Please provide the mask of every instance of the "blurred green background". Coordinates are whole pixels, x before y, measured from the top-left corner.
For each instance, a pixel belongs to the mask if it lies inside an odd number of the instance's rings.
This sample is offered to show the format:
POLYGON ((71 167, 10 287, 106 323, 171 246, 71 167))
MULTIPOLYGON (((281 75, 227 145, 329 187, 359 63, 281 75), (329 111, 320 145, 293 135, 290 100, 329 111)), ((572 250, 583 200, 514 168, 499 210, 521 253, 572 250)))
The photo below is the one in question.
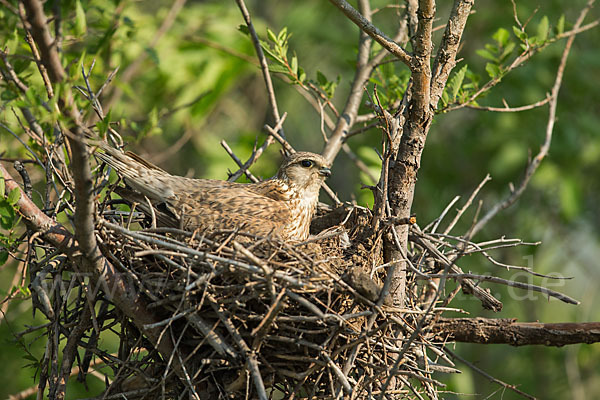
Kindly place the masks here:
MULTIPOLYGON (((112 106, 111 120, 120 122, 119 130, 130 143, 129 147, 172 173, 222 179, 236 167, 218 143, 224 139, 243 160, 250 155, 255 140, 264 141, 263 124, 272 123, 263 82, 249 38, 236 28, 244 22, 234 1, 189 1, 154 47, 150 45, 169 12, 171 1, 81 1, 63 1, 65 59, 72 62, 73 76, 80 77, 77 60, 82 58, 87 68, 96 60, 91 82, 98 89, 113 68, 121 67, 109 90, 122 90, 112 106), (140 66, 128 82, 121 79, 136 59, 140 66)), ((536 271, 574 277, 566 281, 549 281, 499 270, 479 257, 469 257, 462 262, 463 269, 478 273, 492 272, 506 278, 548 285, 583 302, 575 307, 540 295, 487 285, 505 305, 497 315, 483 310, 475 299, 460 294, 452 305, 466 309, 474 316, 517 318, 522 321, 573 322, 599 321, 600 243, 600 133, 600 28, 577 36, 565 72, 551 149, 520 201, 493 220, 475 239, 482 241, 505 235, 543 244, 496 251, 493 256, 505 263, 532 266, 536 271)), ((509 192, 508 183, 519 183, 530 153, 535 154, 543 140, 547 119, 547 107, 519 113, 496 113, 466 109, 436 116, 422 160, 413 210, 422 226, 437 217, 456 194, 462 196, 459 206, 489 171, 493 179, 481 192, 484 212, 509 192)), ((560 348, 457 344, 455 351, 495 377, 537 397, 547 399, 600 399, 600 345, 577 345, 560 348)), ((353 76, 358 30, 329 3, 315 0, 298 2, 247 1, 258 33, 265 38, 267 26, 277 33, 285 26, 292 34, 289 51, 296 54, 309 79, 316 80, 318 70, 331 81, 341 78, 332 102, 341 110, 353 76)), ((37 370, 25 366, 42 356, 44 337, 32 343, 32 335, 16 342, 12 334, 45 321, 32 317, 30 301, 25 296, 10 303, 0 325, 0 399, 33 385, 37 370)), ((552 87, 564 41, 559 41, 509 75, 479 104, 501 107, 503 98, 513 107, 542 100, 552 87)), ((485 60, 475 54, 501 26, 511 32, 514 24, 511 1, 477 1, 464 35, 458 68, 465 64, 486 80, 485 60)), ((319 116, 293 85, 274 77, 280 111, 289 113, 284 127, 288 139, 298 149, 318 152, 323 148, 319 116)), ((360 186, 373 183, 341 152, 328 183, 344 200, 372 206, 372 196, 360 186)), ((450 392, 478 395, 470 398, 512 399, 518 397, 457 363, 463 374, 435 376, 449 386, 445 398, 463 398, 450 392)), ((586 2, 540 1, 517 1, 519 17, 534 29, 545 15, 552 26, 564 13, 568 28, 586 2)), ((348 145, 377 173, 377 156, 373 148, 380 148, 381 132, 372 129, 349 140, 348 145)), ((13 53, 26 53, 17 19, 4 7, 0 9, 2 43, 13 53)), ((256 176, 268 177, 274 173, 279 157, 275 144, 252 170, 256 176)), ((8 158, 28 155, 6 130, 0 130, 0 149, 8 158)), ((90 376, 87 382, 92 390, 86 393, 83 384, 71 380, 69 398, 90 397, 102 389, 104 383, 90 376)), ((398 8, 382 8, 373 21, 391 35, 394 30, 398 8)), ((0 271, 2 298, 10 291, 16 265, 8 262, 0 271)), ((0 121, 19 132, 6 95, 0 121)), ((459 234, 469 227, 473 209, 453 232, 459 234)), ((437 4, 441 24, 449 12, 449 3, 437 4)), ((587 21, 599 19, 598 9, 592 9, 587 21)), ((112 338, 104 338, 106 348, 116 350, 112 338)), ((399 75, 404 68, 397 62, 390 65, 399 75)), ((383 7, 387 2, 373 1, 373 9, 383 7)), ((43 175, 32 166, 29 173, 39 178, 43 175)))

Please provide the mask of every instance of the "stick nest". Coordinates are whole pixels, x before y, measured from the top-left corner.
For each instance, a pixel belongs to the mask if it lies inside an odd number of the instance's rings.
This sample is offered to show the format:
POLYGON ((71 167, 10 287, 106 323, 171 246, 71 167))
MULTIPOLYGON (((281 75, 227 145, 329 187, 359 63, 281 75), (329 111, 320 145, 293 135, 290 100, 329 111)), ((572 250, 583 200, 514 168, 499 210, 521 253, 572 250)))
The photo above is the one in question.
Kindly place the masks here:
MULTIPOLYGON (((312 228, 320 234, 304 244, 287 244, 272 240, 252 238, 233 232, 210 233, 188 232, 170 228, 150 228, 151 222, 141 214, 121 211, 123 206, 107 198, 100 208, 102 216, 97 233, 102 252, 124 277, 132 296, 138 296, 159 322, 142 327, 160 332, 160 339, 172 343, 173 351, 169 359, 159 353, 137 324, 111 303, 111 287, 98 283, 94 301, 101 306, 84 343, 80 344, 85 350, 83 373, 94 355, 113 370, 114 378, 107 386, 104 399, 122 394, 129 398, 161 396, 175 398, 186 392, 195 393, 201 398, 257 397, 261 392, 271 396, 277 393, 300 398, 326 398, 341 392, 361 397, 381 391, 400 352, 400 376, 422 376, 424 385, 420 390, 435 390, 435 382, 419 368, 414 346, 402 349, 407 331, 404 324, 416 324, 415 314, 405 314, 402 319, 394 317, 394 309, 378 303, 386 268, 373 268, 382 264, 381 255, 382 231, 372 232, 370 210, 358 207, 341 207, 315 220, 312 228), (98 333, 109 329, 118 336, 119 348, 117 355, 104 351, 98 333)), ((83 324, 87 300, 82 292, 67 313, 73 322, 83 324)))

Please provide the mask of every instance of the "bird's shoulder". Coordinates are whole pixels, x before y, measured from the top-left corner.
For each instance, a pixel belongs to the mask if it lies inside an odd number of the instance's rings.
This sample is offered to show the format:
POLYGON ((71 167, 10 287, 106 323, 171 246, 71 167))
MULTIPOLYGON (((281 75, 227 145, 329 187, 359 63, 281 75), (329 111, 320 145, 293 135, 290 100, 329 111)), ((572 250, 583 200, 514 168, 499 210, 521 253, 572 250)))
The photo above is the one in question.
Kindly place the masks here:
POLYGON ((297 198, 299 194, 295 187, 280 179, 273 178, 252 185, 250 190, 256 193, 276 201, 286 201, 284 202, 292 201, 297 198))

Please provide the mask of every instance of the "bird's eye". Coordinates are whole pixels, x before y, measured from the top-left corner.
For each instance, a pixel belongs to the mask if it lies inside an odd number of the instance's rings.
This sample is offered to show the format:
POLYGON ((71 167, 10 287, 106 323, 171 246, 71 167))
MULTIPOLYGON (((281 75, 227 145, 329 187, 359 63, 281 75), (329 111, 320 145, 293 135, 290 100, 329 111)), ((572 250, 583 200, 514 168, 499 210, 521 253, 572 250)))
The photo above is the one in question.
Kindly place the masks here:
POLYGON ((313 161, 309 160, 302 160, 301 163, 302 166, 306 168, 309 168, 313 166, 313 161))

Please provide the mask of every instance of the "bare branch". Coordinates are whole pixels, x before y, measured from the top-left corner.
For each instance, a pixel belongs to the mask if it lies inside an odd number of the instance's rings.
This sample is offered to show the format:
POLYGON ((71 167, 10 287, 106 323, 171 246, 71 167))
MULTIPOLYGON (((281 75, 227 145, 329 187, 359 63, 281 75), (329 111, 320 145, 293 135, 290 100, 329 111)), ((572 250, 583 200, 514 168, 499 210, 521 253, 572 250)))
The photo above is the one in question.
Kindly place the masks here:
POLYGON ((474 2, 474 0, 455 0, 443 37, 432 68, 431 97, 431 106, 437 109, 437 104, 442 94, 450 73, 456 64, 456 57, 463 33, 474 2))
POLYGON ((548 96, 546 98, 537 102, 530 104, 522 106, 516 107, 510 107, 505 101, 504 103, 505 107, 478 106, 473 104, 468 104, 466 107, 477 110, 497 112, 517 112, 526 111, 543 106, 544 105, 548 104, 552 97, 548 96))
POLYGON ((411 63, 413 86, 411 91, 415 109, 412 110, 412 114, 414 114, 420 119, 425 119, 427 114, 429 114, 432 73, 430 63, 432 48, 432 32, 433 20, 435 16, 435 4, 433 0, 419 0, 417 31, 415 41, 415 53, 411 63))
POLYGON ((475 281, 486 281, 501 284, 526 290, 536 291, 558 299, 566 303, 577 305, 581 303, 580 302, 568 296, 550 289, 536 285, 515 281, 508 280, 489 275, 481 275, 469 273, 454 273, 450 274, 428 274, 428 277, 435 278, 443 278, 441 277, 460 279, 471 279, 475 281))
POLYGON ((600 322, 576 323, 551 323, 529 322, 518 322, 514 319, 463 318, 440 318, 431 331, 447 340, 469 343, 490 344, 509 344, 513 346, 536 345, 555 346, 559 347, 570 344, 581 343, 595 343, 600 342, 600 322))

